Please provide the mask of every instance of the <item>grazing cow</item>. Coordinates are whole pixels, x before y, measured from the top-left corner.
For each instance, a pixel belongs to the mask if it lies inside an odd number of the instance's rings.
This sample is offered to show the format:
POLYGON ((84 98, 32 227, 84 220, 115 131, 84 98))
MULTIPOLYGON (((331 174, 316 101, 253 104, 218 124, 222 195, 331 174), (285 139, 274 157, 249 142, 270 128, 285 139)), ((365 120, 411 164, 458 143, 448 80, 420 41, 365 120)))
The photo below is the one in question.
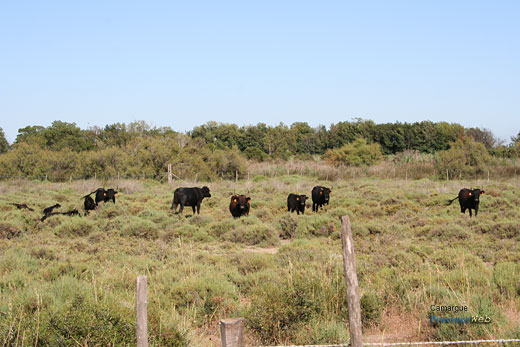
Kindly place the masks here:
POLYGON ((90 193, 89 195, 95 193, 96 193, 95 197, 95 201, 96 207, 99 203, 100 202, 105 201, 105 200, 107 193, 105 189, 103 188, 98 188, 98 189, 90 193))
POLYGON ((196 210, 199 215, 200 213, 200 207, 202 200, 206 197, 211 197, 210 190, 207 186, 201 187, 203 188, 195 187, 189 188, 185 187, 181 187, 176 189, 174 193, 173 201, 171 207, 175 212, 176 215, 182 213, 184 206, 191 206, 193 210, 194 215, 196 210), (176 210, 178 205, 180 205, 180 208, 178 212, 176 210))
POLYGON ((42 222, 49 217, 55 215, 59 215, 59 214, 63 215, 72 216, 82 216, 78 213, 80 212, 76 209, 75 209, 73 210, 72 210, 64 212, 52 212, 43 216, 40 220, 42 222))
POLYGON ((479 199, 481 194, 482 196, 485 192, 479 189, 468 189, 464 188, 459 191, 458 196, 448 202, 448 205, 451 205, 452 202, 458 198, 462 214, 463 212, 464 214, 466 209, 470 210, 469 211, 470 219, 472 216, 472 209, 476 210, 475 211, 475 216, 477 216, 479 207, 479 199))
POLYGON ((315 186, 312 191, 312 196, 313 204, 312 208, 313 212, 318 212, 319 208, 323 206, 325 204, 329 205, 329 197, 331 193, 331 189, 330 189, 326 187, 319 186, 315 186))
POLYGON ((58 208, 62 206, 58 203, 55 203, 57 204, 48 207, 43 210, 43 214, 46 215, 52 213, 55 208, 58 208))
POLYGON ((293 212, 296 210, 298 215, 301 213, 304 214, 306 205, 306 201, 307 197, 306 195, 300 195, 292 194, 292 193, 288 195, 287 201, 287 205, 288 211, 293 212))
POLYGON ((23 203, 24 204, 14 203, 10 203, 10 205, 13 205, 17 207, 17 209, 28 209, 30 211, 34 211, 34 209, 30 208, 27 204, 23 203))
POLYGON ((105 191, 105 196, 104 201, 105 203, 111 200, 115 205, 115 199, 118 193, 117 190, 110 188, 105 191))
POLYGON ((82 216, 78 213, 80 212, 76 209, 68 211, 64 212, 61 212, 62 215, 73 216, 82 216))
POLYGON ((90 210, 95 210, 97 206, 95 203, 94 199, 90 196, 92 194, 89 194, 83 197, 84 201, 84 204, 85 214, 88 214, 90 210))
POLYGON ((251 198, 244 195, 232 195, 229 207, 231 213, 234 218, 238 218, 242 216, 242 215, 247 216, 248 216, 250 209, 250 202, 251 198))

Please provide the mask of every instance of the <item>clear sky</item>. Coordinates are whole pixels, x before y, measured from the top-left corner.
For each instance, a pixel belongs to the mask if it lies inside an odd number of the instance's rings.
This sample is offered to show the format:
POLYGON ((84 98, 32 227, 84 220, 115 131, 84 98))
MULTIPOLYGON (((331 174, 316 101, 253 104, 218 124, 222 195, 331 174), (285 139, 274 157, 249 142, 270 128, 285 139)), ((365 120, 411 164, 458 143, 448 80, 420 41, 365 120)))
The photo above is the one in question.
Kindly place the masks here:
POLYGON ((27 125, 50 125, 53 120, 75 122, 81 127, 144 120, 158 126, 171 126, 174 130, 185 131, 210 120, 246 124, 305 121, 312 125, 335 123, 357 117, 382 122, 446 121, 490 129, 498 137, 507 140, 520 131, 520 1, 398 1, 128 1, 2 1, 0 8, 0 123, 11 143, 18 129, 27 125))

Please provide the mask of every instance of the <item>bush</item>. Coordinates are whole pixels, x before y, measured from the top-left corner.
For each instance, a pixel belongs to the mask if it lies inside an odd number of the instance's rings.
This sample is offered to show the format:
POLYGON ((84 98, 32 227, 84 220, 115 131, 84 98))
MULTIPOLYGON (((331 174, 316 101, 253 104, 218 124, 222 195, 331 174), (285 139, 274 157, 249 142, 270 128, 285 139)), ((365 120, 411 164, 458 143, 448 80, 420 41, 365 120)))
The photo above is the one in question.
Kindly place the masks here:
POLYGON ((263 282, 251 290, 250 296, 251 300, 251 305, 245 314, 246 322, 264 344, 275 344, 287 341, 294 341, 300 334, 301 342, 308 343, 310 341, 302 341, 305 336, 302 332, 303 326, 315 330, 311 332, 312 340, 322 342, 325 337, 333 336, 335 341, 341 334, 334 328, 329 329, 311 328, 313 320, 323 320, 341 322, 346 320, 348 316, 346 298, 346 291, 339 267, 332 269, 326 265, 318 270, 310 268, 300 270, 296 272, 277 276, 273 276, 273 280, 263 282), (323 271, 328 273, 332 272, 330 278, 324 279, 323 271))
POLYGON ((148 239, 156 239, 158 236, 158 229, 155 223, 151 221, 142 219, 138 217, 129 217, 126 224, 123 228, 122 235, 128 235, 148 239))
POLYGON ((221 236, 221 240, 230 241, 236 243, 242 243, 248 245, 271 246, 279 244, 279 240, 275 231, 271 226, 266 224, 261 223, 248 226, 241 226, 226 233, 221 236))
POLYGON ((294 343, 299 344, 341 344, 349 341, 349 333, 344 322, 340 321, 332 321, 324 319, 311 319, 308 323, 302 324, 297 328, 295 335, 294 343))
POLYGON ((362 323, 364 327, 368 327, 372 326, 377 325, 380 320, 382 316, 382 309, 383 305, 382 300, 378 297, 376 293, 372 291, 369 291, 363 295, 360 301, 362 323))
POLYGON ((5 222, 1 223, 0 224, 0 239, 12 239, 12 238, 20 236, 20 229, 17 227, 9 223, 5 222))
POLYGON ((287 214, 285 215, 278 220, 280 228, 279 235, 282 239, 290 239, 294 237, 296 232, 296 228, 298 224, 298 223, 295 217, 291 214, 287 214))
POLYGON ((493 273, 493 281, 497 287, 500 293, 508 298, 514 298, 518 295, 520 295, 520 265, 515 263, 509 262, 505 262, 501 263, 496 263, 493 273))
POLYGON ((458 176, 471 177, 475 177, 475 175, 483 173, 486 164, 490 161, 490 157, 484 145, 476 142, 471 137, 465 137, 455 142, 450 144, 451 148, 447 150, 438 152, 438 154, 435 166, 439 173, 441 179, 446 177, 446 170, 448 170, 449 178, 452 179, 460 177, 458 176))
POLYGON ((329 149, 324 156, 325 160, 335 166, 343 165, 352 166, 367 166, 375 164, 381 161, 383 157, 381 152, 380 145, 376 143, 371 144, 367 144, 366 140, 358 137, 354 142, 344 145, 340 148, 336 149, 329 149))
POLYGON ((100 230, 95 223, 95 222, 86 218, 76 217, 66 217, 64 216, 60 218, 64 221, 55 229, 55 234, 60 237, 77 236, 86 236, 93 232, 100 230))

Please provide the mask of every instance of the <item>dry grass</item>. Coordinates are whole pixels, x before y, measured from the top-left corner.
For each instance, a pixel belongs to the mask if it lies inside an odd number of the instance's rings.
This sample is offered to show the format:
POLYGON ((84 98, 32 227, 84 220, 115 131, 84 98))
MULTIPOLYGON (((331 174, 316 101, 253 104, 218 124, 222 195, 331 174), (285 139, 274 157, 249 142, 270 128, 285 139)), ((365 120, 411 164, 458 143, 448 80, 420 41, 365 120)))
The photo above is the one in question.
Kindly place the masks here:
MULTIPOLYGON (((24 336, 27 344, 34 344, 36 330, 40 339, 52 345, 54 336, 68 336, 56 327, 75 326, 69 335, 81 342, 88 337, 93 344, 110 345, 110 341, 134 341, 134 288, 137 275, 146 274, 149 279, 151 345, 211 346, 219 344, 218 319, 242 315, 248 319, 247 336, 251 344, 346 342, 347 335, 339 235, 339 216, 349 214, 352 220, 367 336, 375 341, 418 340, 457 338, 518 337, 520 298, 516 287, 520 279, 520 232, 517 222, 520 216, 519 180, 490 181, 486 179, 462 181, 351 178, 326 181, 291 174, 278 177, 251 175, 249 181, 175 182, 171 186, 151 181, 74 181, 70 183, 43 183, 20 180, 0 183, 0 214, 6 230, 20 230, 15 237, 0 239, 0 318, 0 333, 8 345, 24 336), (473 313, 491 314, 494 322, 484 330, 474 326, 465 326, 457 331, 428 324, 428 308, 432 303, 443 304, 467 303, 473 313), (86 218, 58 216, 39 223, 41 209, 59 201, 65 209, 81 205, 80 197, 102 185, 120 188, 116 205, 103 204, 86 218), (289 192, 309 193, 316 183, 333 187, 331 204, 317 214, 308 210, 303 217, 287 213, 285 202, 289 192), (189 207, 180 217, 169 210, 174 189, 179 186, 199 186, 210 185, 212 197, 203 201, 200 216, 192 217, 189 207), (447 207, 446 201, 456 196, 460 187, 484 187, 487 193, 482 199, 479 217, 470 219, 454 205, 447 207), (233 220, 228 211, 229 197, 233 192, 249 194, 252 199, 251 216, 233 220), (91 317, 102 317, 115 323, 97 331, 90 327, 91 317), (37 210, 33 214, 17 210, 7 202, 26 202, 37 210), (279 240, 285 224, 294 226, 291 240, 279 240)), ((306 170, 293 162, 294 170, 306 170)))

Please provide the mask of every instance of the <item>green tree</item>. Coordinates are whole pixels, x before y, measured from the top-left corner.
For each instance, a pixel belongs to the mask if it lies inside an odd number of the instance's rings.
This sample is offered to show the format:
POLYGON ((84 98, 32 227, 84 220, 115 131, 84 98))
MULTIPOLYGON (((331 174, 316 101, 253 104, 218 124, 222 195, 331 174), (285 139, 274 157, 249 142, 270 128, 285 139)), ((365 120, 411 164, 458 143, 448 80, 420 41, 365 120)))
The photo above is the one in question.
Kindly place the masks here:
POLYGON ((26 126, 26 127, 18 129, 18 134, 15 140, 15 144, 23 142, 30 144, 37 144, 41 146, 41 147, 45 146, 45 140, 42 132, 46 128, 42 126, 26 126))
POLYGON ((268 150, 266 149, 264 140, 266 135, 268 131, 268 126, 264 123, 259 123, 256 125, 250 125, 241 127, 240 131, 241 135, 238 141, 238 148, 242 151, 248 150, 249 152, 253 151, 257 153, 259 152, 255 150, 255 148, 261 151, 266 154, 268 153, 268 150))
POLYGON ((488 129, 481 129, 477 127, 478 128, 470 128, 466 130, 466 134, 471 137, 477 142, 484 144, 484 146, 488 149, 489 149, 495 146, 498 142, 491 131, 488 129))
POLYGON ((288 159, 292 152, 290 151, 291 147, 290 145, 291 139, 289 128, 285 124, 281 123, 275 127, 269 127, 266 135, 264 138, 264 145, 268 151, 268 154, 274 158, 288 159))
POLYGON ((406 143, 405 124, 399 123, 392 123, 378 124, 376 127, 376 131, 374 135, 374 141, 381 145, 381 149, 384 154, 392 154, 404 151, 407 147, 406 143))
POLYGON ((9 144, 5 136, 5 134, 2 128, 0 126, 0 153, 5 153, 7 152, 9 148, 9 144))
POLYGON ((46 147, 55 150, 59 150, 67 148, 73 151, 77 152, 95 149, 95 144, 92 138, 89 137, 88 132, 77 127, 75 123, 70 123, 59 121, 54 121, 51 126, 45 128, 42 132, 45 142, 46 147))

